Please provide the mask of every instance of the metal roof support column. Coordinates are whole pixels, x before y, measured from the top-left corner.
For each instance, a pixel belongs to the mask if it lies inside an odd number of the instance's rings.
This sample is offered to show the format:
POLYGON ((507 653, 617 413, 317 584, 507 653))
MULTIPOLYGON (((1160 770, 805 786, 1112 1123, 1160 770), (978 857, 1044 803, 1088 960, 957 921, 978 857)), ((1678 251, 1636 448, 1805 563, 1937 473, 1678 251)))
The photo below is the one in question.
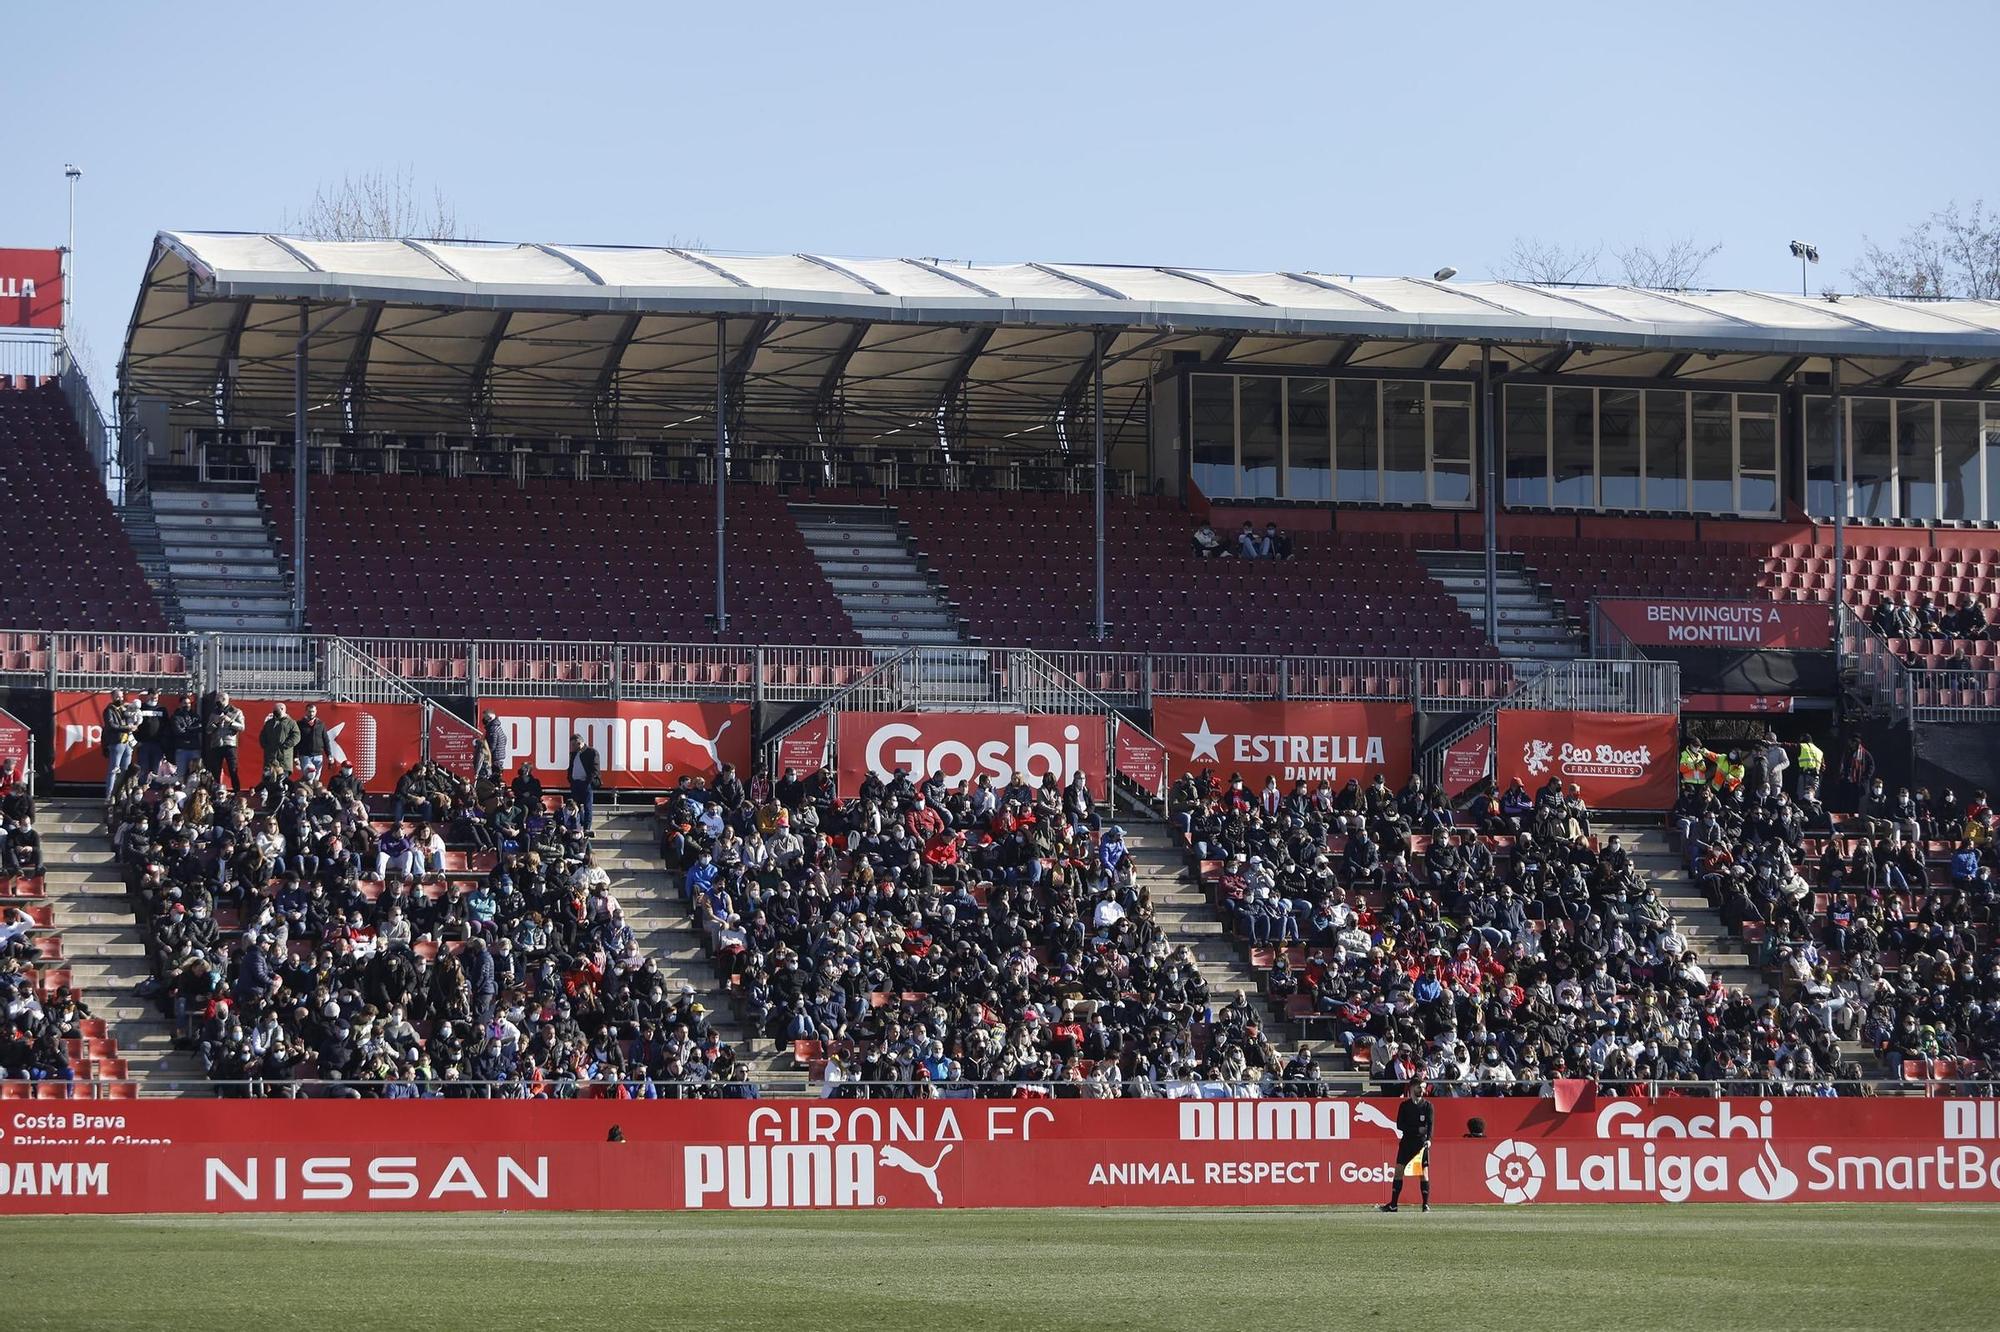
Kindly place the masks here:
POLYGON ((715 351, 715 443, 713 464, 715 475, 715 535, 716 557, 714 631, 719 639, 726 631, 728 625, 726 587, 726 492, 728 467, 726 426, 727 404, 727 373, 726 360, 727 316, 717 316, 715 351))
POLYGON ((1106 616, 1105 446, 1104 381, 1105 340, 1102 330, 1093 332, 1094 459, 1095 613, 1094 638, 1101 644, 1108 636, 1106 616))
POLYGON ((295 376, 293 537, 294 577, 292 617, 294 630, 303 634, 305 627, 307 556, 306 548, 309 452, 307 427, 308 413, 308 364, 310 333, 310 311, 308 302, 301 302, 298 314, 298 334, 295 346, 295 376))
POLYGON ((1833 530, 1833 582, 1835 617, 1835 662, 1837 679, 1843 664, 1841 659, 1844 642, 1844 620, 1846 613, 1845 586, 1845 541, 1844 518, 1849 502, 1844 421, 1845 413, 1841 382, 1841 359, 1833 356, 1830 360, 1830 375, 1835 496, 1833 530))
POLYGON ((1481 486, 1482 498, 1484 577, 1484 625, 1489 644, 1498 647, 1497 564, 1497 454, 1495 440, 1495 416, 1492 380, 1492 351, 1489 343, 1481 346, 1480 391, 1481 486))

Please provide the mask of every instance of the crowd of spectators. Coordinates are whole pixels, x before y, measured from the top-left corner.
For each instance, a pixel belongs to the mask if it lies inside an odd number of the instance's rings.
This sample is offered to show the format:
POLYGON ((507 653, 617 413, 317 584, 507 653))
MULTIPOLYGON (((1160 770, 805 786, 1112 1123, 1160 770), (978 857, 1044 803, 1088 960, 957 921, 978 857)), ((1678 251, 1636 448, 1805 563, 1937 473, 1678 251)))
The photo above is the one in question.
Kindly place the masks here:
POLYGON ((787 773, 774 784, 721 781, 710 791, 689 785, 660 802, 663 852, 746 1018, 760 1036, 808 1050, 830 1096, 1043 1093, 1087 1097, 1175 1094, 1203 1084, 1244 1089, 1279 1080, 1284 1065, 1258 1014, 1240 1000, 1218 1006, 1190 948, 1169 938, 1154 916, 1149 891, 1137 880, 1122 828, 1104 825, 1086 779, 963 783, 868 778, 852 798, 838 799, 825 774, 787 773))
MULTIPOLYGON (((77 1077, 65 1042, 83 1036, 82 1025, 92 1014, 66 983, 49 987, 42 982, 37 922, 23 906, 0 907, 0 1006, 6 1017, 0 1028, 0 1079, 71 1082, 77 1077)), ((0 873, 10 877, 34 877, 43 873, 42 854, 34 799, 10 768, 0 769, 0 873)))
POLYGON ((1956 608, 1934 602, 1927 593, 1913 601, 1905 594, 1879 600, 1869 622, 1876 632, 1887 638, 1949 638, 1972 641, 1990 638, 1990 628, 1984 611, 1974 598, 1966 595, 1956 608))
POLYGON ((1716 770, 1684 772, 1677 816, 1690 873, 1730 926, 1750 938, 1755 960, 1776 978, 1786 1030, 1822 1029, 1839 1039, 1861 1042, 1891 1077, 1981 1073, 2000 1056, 2000 955, 1993 947, 2000 820, 1983 791, 1963 800, 1956 792, 1886 787, 1863 746, 1849 745, 1832 799, 1824 805, 1805 773, 1790 791, 1719 780, 1716 770))
POLYGON ((1704 966, 1700 952, 1615 834, 1599 838, 1577 789, 1553 778, 1533 793, 1517 782, 1474 803, 1464 825, 1440 789, 1385 782, 1251 787, 1191 772, 1174 784, 1170 804, 1172 824, 1192 860, 1213 864, 1217 906, 1236 933, 1273 947, 1265 992, 1370 1066, 1385 1084, 1420 1074, 1450 1092, 1493 1095, 1540 1091, 1555 1078, 1592 1078, 1613 1092, 1653 1080, 1750 1081, 1821 1091, 1836 1065, 1830 1032, 1727 985, 1704 966))
MULTIPOLYGON (((350 763, 304 765, 296 752, 266 749, 275 756, 252 786, 231 788, 195 754, 115 770, 107 824, 155 973, 145 987, 225 1095, 293 1095, 315 1078, 330 1095, 752 1095, 748 1065, 716 1035, 690 987, 673 987, 636 941, 573 797, 547 796, 525 763, 508 782, 485 750, 473 776, 421 762, 399 778, 389 812, 373 808, 350 763)), ((266 735, 291 736, 278 709, 261 723, 266 735)))
POLYGON ((1226 541, 1206 520, 1197 528, 1191 540, 1193 553, 1199 558, 1238 558, 1256 560, 1290 559, 1293 551, 1292 538, 1273 522, 1267 522, 1261 533, 1246 519, 1232 540, 1226 541))

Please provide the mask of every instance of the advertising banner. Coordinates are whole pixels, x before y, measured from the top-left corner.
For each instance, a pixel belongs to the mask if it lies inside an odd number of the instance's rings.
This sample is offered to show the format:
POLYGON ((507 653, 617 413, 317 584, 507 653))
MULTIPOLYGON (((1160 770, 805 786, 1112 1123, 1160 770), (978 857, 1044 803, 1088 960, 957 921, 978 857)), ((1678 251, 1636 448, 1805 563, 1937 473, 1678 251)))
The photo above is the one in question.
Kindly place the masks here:
POLYGON ((1565 785, 1577 784, 1586 803, 1595 809, 1664 810, 1672 807, 1677 796, 1678 719, 1674 716, 1520 710, 1501 710, 1497 715, 1496 779, 1502 786, 1519 776, 1532 790, 1556 775, 1565 785))
MULTIPOLYGON (((1394 1100, 1137 1100, 643 1101, 608 1100, 404 1100, 8 1102, 0 1151, 0 1214, 610 1209, 719 1210, 998 1207, 1370 1205, 1386 1198, 1397 1150, 1394 1100)), ((1897 1202, 2000 1203, 2000 1101, 1938 1098, 1728 1098, 1596 1099, 1584 1094, 1567 1114, 1543 1098, 1439 1098, 1429 1171, 1437 1204, 1897 1202)))
POLYGON ((566 789, 573 737, 579 735, 599 753, 601 784, 606 789, 667 789, 685 775, 706 781, 716 776, 725 762, 747 775, 752 752, 750 704, 517 698, 483 698, 478 701, 478 714, 496 713, 506 733, 509 772, 528 760, 543 784, 566 789))
POLYGON ((1092 715, 970 712, 908 713, 847 712, 839 714, 835 732, 837 792, 844 797, 854 795, 869 772, 886 781, 900 768, 919 782, 935 773, 949 785, 987 775, 996 786, 1009 782, 1018 771, 1034 786, 1049 772, 1063 785, 1078 771, 1085 773, 1092 790, 1102 797, 1109 796, 1105 717, 1092 715))
POLYGON ((0 248, 0 327, 14 328, 55 329, 61 327, 63 298, 62 253, 61 249, 34 249, 0 248))
POLYGON ((1134 726, 1120 724, 1115 731, 1115 771, 1152 796, 1161 797, 1166 794, 1168 760, 1167 749, 1157 741, 1134 726))
POLYGON ((1683 712, 1765 715, 1790 714, 1794 709, 1794 698, 1789 695, 1737 694, 1713 694, 1703 693, 1683 696, 1682 705, 1683 712))
POLYGON ((1625 598, 1606 598, 1596 604, 1611 628, 1635 645, 1669 647, 1726 647, 1754 650, 1831 651, 1834 629, 1831 608, 1825 604, 1625 598))
POLYGON ((776 775, 791 771, 803 778, 825 767, 832 733, 831 718, 826 714, 819 714, 786 734, 778 743, 776 775))
POLYGON ((1220 780, 1239 773, 1251 788, 1260 788, 1267 777, 1275 776, 1283 789, 1301 779, 1313 786, 1324 780, 1337 788, 1353 777, 1367 786, 1379 771, 1393 788, 1407 780, 1412 769, 1414 708, 1399 702, 1241 701, 1201 697, 1164 696, 1155 698, 1153 732, 1168 748, 1174 768, 1183 771, 1211 769, 1220 780))
POLYGON ((24 782, 32 790, 34 774, 32 758, 33 750, 33 731, 28 725, 10 713, 0 710, 0 786, 16 780, 24 782))
POLYGON ((1492 775, 1493 744, 1493 727, 1489 724, 1480 727, 1452 744, 1442 756, 1441 781, 1447 797, 1456 799, 1492 775))
MULTIPOLYGON (((423 708, 416 704, 363 704, 317 701, 318 712, 329 732, 328 778, 344 763, 351 762, 365 789, 372 793, 390 793, 401 775, 421 757, 424 734, 423 708)), ((110 701, 109 693, 64 693, 55 694, 52 768, 55 781, 103 783, 105 770, 101 731, 103 711, 110 701)), ((274 705, 272 700, 232 697, 232 703, 243 712, 246 724, 239 741, 238 772, 245 782, 254 786, 266 762, 258 736, 274 705)), ((296 721, 311 700, 284 700, 288 712, 296 721)))
POLYGON ((481 734, 477 729, 445 708, 432 704, 427 710, 426 731, 428 757, 435 763, 449 771, 469 779, 475 771, 476 749, 481 734))

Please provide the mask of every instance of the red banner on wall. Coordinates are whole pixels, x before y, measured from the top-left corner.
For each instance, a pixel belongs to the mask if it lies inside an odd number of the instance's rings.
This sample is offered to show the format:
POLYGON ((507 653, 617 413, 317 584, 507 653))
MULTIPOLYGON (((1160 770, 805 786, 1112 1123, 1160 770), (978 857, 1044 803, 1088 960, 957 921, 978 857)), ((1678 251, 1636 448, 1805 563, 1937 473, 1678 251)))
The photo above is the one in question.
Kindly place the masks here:
POLYGON ((50 329, 61 328, 63 296, 63 266, 61 250, 0 248, 0 327, 50 329))
POLYGON ((1576 784, 1586 804, 1599 809, 1662 810, 1672 807, 1677 796, 1678 720, 1675 716, 1517 710, 1501 710, 1497 715, 1496 779, 1503 785, 1517 776, 1533 789, 1556 775, 1565 785, 1576 784))
POLYGON ((1494 743, 1492 726, 1487 723, 1451 745, 1442 756, 1441 781, 1447 797, 1456 799, 1492 775, 1492 766, 1494 743))
MULTIPOLYGON (((330 749, 325 777, 330 778, 341 764, 351 762, 365 789, 372 793, 392 792, 400 775, 421 758, 424 731, 423 708, 414 704, 363 704, 318 701, 318 713, 329 731, 330 749)), ((55 697, 52 767, 56 782, 104 782, 105 758, 102 748, 102 718, 110 694, 58 692, 55 697)), ((259 737, 274 701, 235 697, 231 702, 245 714, 245 728, 239 739, 238 772, 245 782, 255 785, 266 761, 259 737)), ((309 700, 285 700, 285 706, 294 720, 301 718, 309 700)))
MULTIPOLYGON (((0 1213, 275 1212, 610 1209, 731 1210, 826 1208, 1364 1205, 1386 1198, 1397 1146, 1394 1101, 1262 1099, 815 1101, 444 1100, 244 1102, 164 1099, 128 1102, 12 1102, 0 1151, 0 1213)), ((1434 1200, 1442 1204, 1901 1202, 2000 1202, 2000 1101, 1936 1098, 1594 1100, 1564 1114, 1549 1099, 1439 1098, 1430 1167, 1434 1200), (1471 1117, 1483 1119, 1486 1137, 1468 1137, 1471 1117)))
POLYGON ((1168 756, 1166 748, 1152 737, 1133 726, 1121 724, 1115 730, 1115 768, 1117 773, 1144 791, 1157 798, 1165 796, 1168 779, 1168 756))
POLYGON ((1717 647, 1757 650, 1830 651, 1834 633, 1831 607, 1821 604, 1739 601, 1614 598, 1597 602, 1601 615, 1617 632, 1635 645, 1682 648, 1717 647))
POLYGON ((563 699, 483 698, 478 701, 479 716, 495 712, 506 732, 509 771, 528 760, 543 784, 568 786, 573 736, 579 735, 599 753, 601 786, 622 789, 666 789, 686 775, 707 782, 727 763, 747 775, 752 754, 751 707, 747 704, 563 699))
POLYGON ((1323 779, 1337 788, 1353 777, 1366 786, 1379 771, 1393 787, 1402 784, 1411 773, 1414 711, 1410 704, 1397 702, 1239 701, 1200 697, 1156 697, 1153 732, 1167 747, 1175 767, 1188 771, 1209 768, 1222 777, 1238 772, 1253 789, 1274 775, 1283 788, 1300 779, 1316 786, 1323 779))
POLYGON ((1032 786, 1050 772, 1064 785, 1077 770, 1085 773, 1093 791, 1101 797, 1108 795, 1105 717, 1092 715, 961 712, 939 713, 887 713, 851 712, 839 714, 835 734, 838 794, 852 796, 870 771, 885 782, 900 768, 920 782, 936 773, 949 785, 987 775, 997 787, 1020 772, 1032 786))
POLYGON ((823 713, 810 719, 787 734, 777 743, 777 776, 789 771, 803 778, 823 768, 826 764, 832 731, 831 718, 823 713))

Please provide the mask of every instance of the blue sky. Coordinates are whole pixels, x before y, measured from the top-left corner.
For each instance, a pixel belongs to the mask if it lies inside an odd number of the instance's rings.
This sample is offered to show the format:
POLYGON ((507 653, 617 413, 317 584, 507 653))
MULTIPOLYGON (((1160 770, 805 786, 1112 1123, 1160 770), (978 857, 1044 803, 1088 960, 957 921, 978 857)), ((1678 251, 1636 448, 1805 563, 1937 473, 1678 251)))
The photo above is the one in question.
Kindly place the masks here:
POLYGON ((156 229, 274 229, 343 173, 403 169, 443 190, 484 239, 633 243, 698 242, 724 249, 1425 273, 1447 263, 1481 277, 1502 265, 1516 235, 1589 246, 1690 236, 1724 246, 1705 274, 1710 285, 1791 287, 1799 278, 1786 241, 1815 240, 1827 257, 1812 286, 1842 285, 1865 234, 1888 239, 1949 199, 2000 201, 1991 58, 2000 37, 2000 6, 1991 3, 1475 4, 911 4, 404 4, 42 3, 9 7, 10 74, 0 98, 13 129, 0 208, 0 245, 55 245, 65 236, 63 162, 80 163, 78 322, 107 381, 156 229))

